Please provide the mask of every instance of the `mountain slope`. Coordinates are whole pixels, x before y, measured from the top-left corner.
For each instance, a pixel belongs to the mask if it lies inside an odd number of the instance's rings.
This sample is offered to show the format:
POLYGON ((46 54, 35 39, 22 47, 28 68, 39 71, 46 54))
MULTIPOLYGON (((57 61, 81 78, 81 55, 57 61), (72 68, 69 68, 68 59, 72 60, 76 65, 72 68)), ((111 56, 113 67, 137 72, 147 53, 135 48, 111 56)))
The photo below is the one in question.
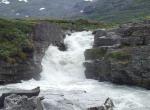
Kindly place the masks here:
POLYGON ((56 18, 61 18, 65 16, 69 16, 67 15, 72 12, 72 7, 78 2, 84 1, 82 0, 50 0, 27 0, 29 1, 19 0, 7 1, 0 0, 0 1, 4 1, 2 2, 4 3, 0 2, 0 16, 3 17, 19 18, 28 17, 45 18, 49 17, 56 18))
POLYGON ((82 13, 79 14, 78 17, 86 18, 90 19, 95 20, 114 22, 118 22, 129 21, 133 19, 141 19, 150 15, 150 1, 148 0, 96 0, 98 1, 87 3, 82 3, 86 6, 82 7, 83 6, 79 5, 75 8, 82 10, 82 13))
POLYGON ((150 1, 148 0, 11 0, 13 1, 7 0, 0 0, 0 17, 19 18, 29 17, 34 18, 41 18, 66 19, 77 19, 82 18, 86 19, 102 21, 107 22, 115 22, 120 23, 129 21, 142 19, 146 17, 149 17, 150 13, 150 1))

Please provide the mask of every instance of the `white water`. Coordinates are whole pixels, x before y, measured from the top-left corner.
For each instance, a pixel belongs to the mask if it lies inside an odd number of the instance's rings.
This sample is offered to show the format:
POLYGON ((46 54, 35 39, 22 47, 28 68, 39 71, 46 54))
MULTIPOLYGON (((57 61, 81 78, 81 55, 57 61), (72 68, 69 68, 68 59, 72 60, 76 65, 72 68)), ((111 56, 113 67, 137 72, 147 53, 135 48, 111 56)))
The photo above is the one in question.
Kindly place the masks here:
MULTIPOLYGON (((65 98, 70 99, 68 100, 76 101, 86 106, 102 104, 101 103, 108 97, 112 98, 115 104, 115 110, 150 110, 150 91, 139 88, 123 86, 117 86, 109 83, 103 82, 98 82, 94 80, 89 80, 85 78, 84 71, 85 68, 83 67, 84 57, 84 50, 92 47, 93 40, 93 36, 91 32, 75 32, 77 33, 72 33, 72 35, 66 37, 65 42, 68 47, 68 50, 63 52, 58 50, 58 48, 54 46, 50 46, 46 53, 45 57, 43 59, 42 63, 43 67, 43 71, 41 74, 42 77, 40 81, 31 80, 16 84, 12 84, 5 86, 0 86, 0 92, 8 91, 12 89, 31 89, 35 87, 40 86, 42 91, 41 90, 41 95, 43 95, 48 98, 45 100, 48 100, 49 94, 56 93, 61 91, 64 94, 66 94, 65 98), (77 93, 72 93, 72 91, 87 91, 87 93, 81 94, 77 93)), ((80 110, 76 108, 75 108, 75 110, 80 110)))

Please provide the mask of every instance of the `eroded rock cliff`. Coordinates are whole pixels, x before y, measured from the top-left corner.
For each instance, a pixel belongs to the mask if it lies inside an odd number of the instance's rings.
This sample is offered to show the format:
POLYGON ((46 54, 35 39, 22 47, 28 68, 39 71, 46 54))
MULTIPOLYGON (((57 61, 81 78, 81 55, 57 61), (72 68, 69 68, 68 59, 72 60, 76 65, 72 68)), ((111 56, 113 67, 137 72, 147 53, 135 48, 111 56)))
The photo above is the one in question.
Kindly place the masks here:
POLYGON ((45 52, 49 45, 52 44, 58 46, 60 50, 65 50, 65 46, 63 42, 64 36, 62 29, 58 26, 45 21, 41 22, 42 21, 30 24, 32 23, 24 23, 24 22, 1 20, 0 23, 0 84, 14 83, 19 82, 22 80, 28 80, 32 78, 38 79, 40 78, 40 74, 38 74, 42 71, 41 62, 45 52))
POLYGON ((85 55, 87 61, 85 62, 86 72, 85 70, 86 76, 87 78, 98 79, 96 80, 103 81, 109 81, 117 84, 121 84, 134 85, 150 89, 150 37, 150 22, 148 21, 144 21, 146 22, 136 23, 126 24, 121 26, 117 29, 107 30, 97 30, 93 33, 95 37, 94 40, 94 44, 92 49, 90 49, 86 50, 85 55))

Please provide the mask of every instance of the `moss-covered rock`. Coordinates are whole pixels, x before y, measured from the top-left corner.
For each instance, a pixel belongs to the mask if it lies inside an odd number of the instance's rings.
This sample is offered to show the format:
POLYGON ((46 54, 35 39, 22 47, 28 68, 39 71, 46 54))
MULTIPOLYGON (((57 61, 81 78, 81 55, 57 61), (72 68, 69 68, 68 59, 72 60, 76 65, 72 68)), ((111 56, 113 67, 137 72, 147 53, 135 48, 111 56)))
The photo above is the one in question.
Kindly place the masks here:
POLYGON ((97 80, 102 81, 107 81, 112 82, 118 84, 122 84, 133 85, 143 87, 149 89, 150 89, 150 56, 149 58, 150 52, 150 21, 144 21, 146 22, 135 23, 131 23, 120 26, 118 29, 100 31, 98 30, 97 34, 93 33, 97 39, 93 39, 95 40, 103 38, 119 40, 114 44, 112 45, 104 45, 107 44, 101 45, 103 41, 99 42, 97 42, 97 45, 92 49, 86 53, 87 59, 91 59, 91 62, 86 62, 85 68, 86 67, 85 71, 87 78, 99 79, 97 80), (106 47, 108 48, 106 53, 102 54, 101 51, 95 51, 95 48, 103 48, 101 47, 106 47), (93 69, 89 69, 90 66, 93 69))
POLYGON ((116 51, 111 51, 113 52, 108 53, 107 57, 110 58, 118 60, 129 60, 131 56, 129 52, 124 49, 116 51))
POLYGON ((107 52, 107 48, 95 48, 91 49, 87 49, 85 52, 85 59, 87 60, 100 59, 105 56, 106 52, 107 52))

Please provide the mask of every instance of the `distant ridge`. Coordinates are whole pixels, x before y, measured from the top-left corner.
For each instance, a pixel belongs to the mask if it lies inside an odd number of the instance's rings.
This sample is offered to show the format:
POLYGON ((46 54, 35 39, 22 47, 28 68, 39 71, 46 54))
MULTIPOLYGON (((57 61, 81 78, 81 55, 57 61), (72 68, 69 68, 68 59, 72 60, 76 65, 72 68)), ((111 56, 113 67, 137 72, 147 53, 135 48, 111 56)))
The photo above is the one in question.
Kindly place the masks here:
POLYGON ((135 20, 140 20, 145 18, 149 18, 150 14, 150 0, 13 0, 13 2, 10 0, 0 0, 0 17, 15 18, 39 18, 43 19, 47 18, 56 19, 79 19, 79 18, 108 22, 125 22, 135 20))

